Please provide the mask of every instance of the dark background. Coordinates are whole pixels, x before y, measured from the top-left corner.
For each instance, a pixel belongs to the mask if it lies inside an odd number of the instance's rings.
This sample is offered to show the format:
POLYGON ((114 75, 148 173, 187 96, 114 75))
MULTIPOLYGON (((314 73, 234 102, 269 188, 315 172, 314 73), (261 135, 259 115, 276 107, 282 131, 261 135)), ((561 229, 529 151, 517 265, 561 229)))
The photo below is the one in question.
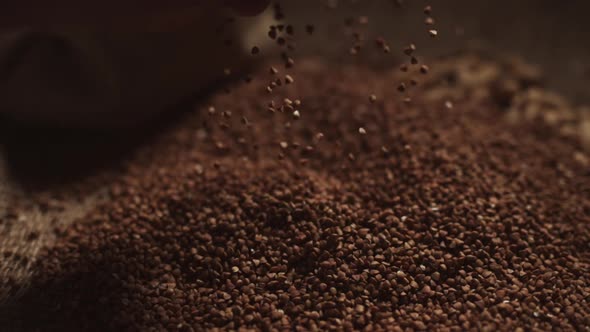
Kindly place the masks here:
MULTIPOLYGON (((388 40, 392 50, 391 60, 395 61, 395 54, 400 54, 404 46, 415 41, 421 55, 432 56, 444 55, 470 48, 483 48, 492 53, 518 55, 531 64, 539 65, 545 75, 548 87, 563 94, 576 104, 590 104, 590 1, 578 0, 510 0, 405 0, 403 7, 398 7, 395 0, 322 1, 323 7, 316 0, 283 1, 289 21, 296 21, 296 27, 309 22, 318 25, 317 36, 304 47, 306 53, 342 58, 352 43, 341 44, 345 17, 369 16, 368 32, 369 40, 381 35, 388 40), (435 40, 431 39, 423 22, 426 17, 422 11, 426 4, 432 4, 432 13, 439 35, 435 40), (339 9, 335 11, 327 9, 327 2, 338 2, 339 9), (459 29, 463 31, 462 36, 455 33, 459 29)), ((386 56, 372 62, 388 63, 386 56)))

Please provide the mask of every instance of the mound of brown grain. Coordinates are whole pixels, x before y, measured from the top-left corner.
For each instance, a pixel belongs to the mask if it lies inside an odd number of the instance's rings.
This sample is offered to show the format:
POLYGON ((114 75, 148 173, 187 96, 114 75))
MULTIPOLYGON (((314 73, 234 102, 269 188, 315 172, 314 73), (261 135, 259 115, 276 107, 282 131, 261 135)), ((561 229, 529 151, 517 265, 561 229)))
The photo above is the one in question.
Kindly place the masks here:
MULTIPOLYGON (((518 330, 541 329, 581 330, 590 326, 590 173, 579 157, 577 142, 538 130, 531 124, 508 124, 492 99, 469 96, 450 102, 428 102, 417 92, 410 104, 402 103, 389 75, 356 68, 327 69, 315 63, 291 72, 293 79, 303 75, 306 82, 287 86, 268 96, 262 79, 218 95, 152 147, 147 147, 127 167, 126 175, 112 187, 110 200, 61 233, 56 244, 46 249, 37 263, 34 285, 15 310, 21 316, 14 326, 33 330, 194 331, 206 329, 319 330, 333 329, 439 330, 518 330)), ((255 77, 269 75, 267 69, 255 77)))

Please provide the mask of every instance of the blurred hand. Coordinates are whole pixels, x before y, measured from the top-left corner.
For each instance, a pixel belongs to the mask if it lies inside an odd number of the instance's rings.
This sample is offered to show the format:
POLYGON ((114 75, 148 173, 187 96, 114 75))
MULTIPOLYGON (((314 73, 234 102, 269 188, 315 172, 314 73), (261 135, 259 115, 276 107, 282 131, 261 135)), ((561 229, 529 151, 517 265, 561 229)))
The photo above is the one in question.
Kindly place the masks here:
POLYGON ((133 126, 148 120, 154 115, 222 79, 225 67, 237 72, 251 63, 251 57, 246 54, 255 42, 246 36, 258 35, 267 37, 257 29, 268 26, 262 14, 254 19, 239 19, 222 33, 214 31, 232 12, 240 16, 253 16, 263 12, 271 0, 16 0, 3 0, 0 9, 0 113, 26 124, 82 128, 112 128, 133 126), (223 42, 230 38, 233 43, 229 46, 223 42))
POLYGON ((58 25, 73 25, 82 24, 109 25, 115 23, 134 23, 138 19, 157 16, 163 13, 201 6, 208 6, 214 4, 231 8, 236 14, 246 16, 253 16, 262 12, 268 5, 271 0, 145 0, 90 0, 86 1, 74 0, 3 0, 0 6, 0 27, 5 28, 24 27, 38 27, 58 25))

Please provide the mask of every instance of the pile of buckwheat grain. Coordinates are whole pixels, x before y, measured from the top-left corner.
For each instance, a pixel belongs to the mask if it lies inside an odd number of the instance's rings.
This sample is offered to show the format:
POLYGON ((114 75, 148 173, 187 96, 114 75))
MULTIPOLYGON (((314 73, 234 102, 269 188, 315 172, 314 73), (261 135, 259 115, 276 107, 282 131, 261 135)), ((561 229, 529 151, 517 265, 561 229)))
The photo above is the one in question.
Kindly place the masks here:
POLYGON ((460 100, 428 103, 417 91, 409 103, 399 100, 389 72, 380 74, 358 67, 328 68, 311 60, 290 71, 291 78, 305 77, 305 82, 282 87, 269 96, 264 87, 271 73, 265 68, 252 81, 215 96, 160 140, 141 151, 126 167, 125 175, 110 188, 110 199, 76 224, 60 231, 55 244, 43 250, 36 264, 32 288, 21 300, 14 325, 29 330, 197 331, 207 329, 317 330, 339 329, 432 330, 585 330, 590 326, 590 172, 576 140, 540 130, 532 123, 508 123, 494 99, 465 96, 460 100), (260 100, 274 100, 262 106, 260 100))

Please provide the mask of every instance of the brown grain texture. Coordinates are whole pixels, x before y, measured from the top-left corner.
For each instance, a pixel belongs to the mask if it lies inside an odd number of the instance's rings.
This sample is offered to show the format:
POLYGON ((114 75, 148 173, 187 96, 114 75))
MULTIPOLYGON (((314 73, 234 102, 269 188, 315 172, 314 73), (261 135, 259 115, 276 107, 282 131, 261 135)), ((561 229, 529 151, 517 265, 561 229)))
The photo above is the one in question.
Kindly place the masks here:
POLYGON ((409 88, 413 103, 402 103, 393 83, 411 78, 396 68, 381 74, 357 67, 327 68, 319 63, 299 61, 290 74, 306 81, 278 88, 269 96, 264 90, 269 72, 263 69, 249 84, 238 84, 227 92, 214 96, 159 139, 138 151, 108 183, 109 198, 74 224, 57 232, 55 242, 44 248, 33 265, 32 288, 7 309, 13 316, 9 324, 22 330, 122 330, 139 331, 225 329, 320 329, 453 330, 582 329, 589 325, 590 259, 590 173, 580 137, 563 131, 540 118, 512 121, 505 103, 531 91, 534 75, 472 55, 431 66, 427 80, 418 71, 422 84, 409 88), (292 100, 299 100, 300 120, 293 121, 292 100), (271 98, 276 112, 265 111, 271 98), (372 94, 379 96, 373 103, 366 97, 372 94), (504 81, 510 76, 517 85, 504 81))

